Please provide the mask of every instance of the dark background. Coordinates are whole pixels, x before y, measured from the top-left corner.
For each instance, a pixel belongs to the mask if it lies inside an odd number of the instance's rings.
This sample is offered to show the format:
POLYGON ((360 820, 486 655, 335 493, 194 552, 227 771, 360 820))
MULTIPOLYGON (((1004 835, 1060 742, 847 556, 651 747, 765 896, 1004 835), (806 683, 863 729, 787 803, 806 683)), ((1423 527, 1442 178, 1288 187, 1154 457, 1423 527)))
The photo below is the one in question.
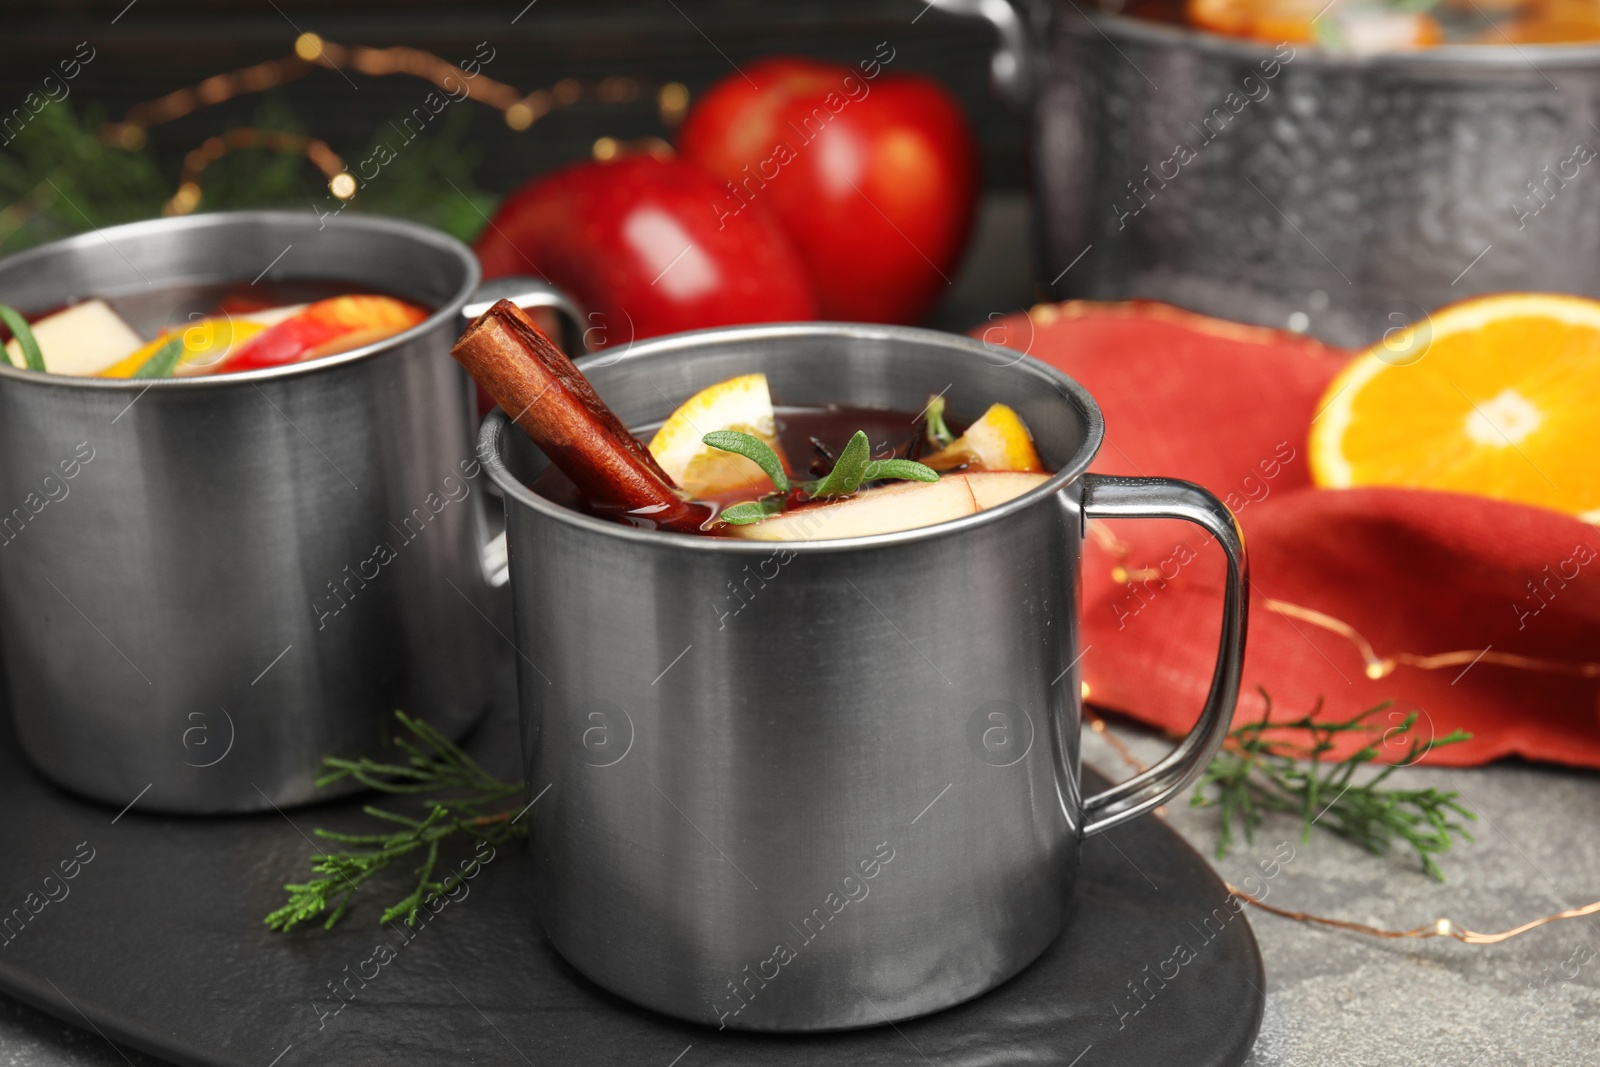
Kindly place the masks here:
MULTIPOLYGON (((558 163, 588 157, 597 136, 628 138, 665 134, 650 86, 676 80, 697 94, 741 64, 774 53, 795 53, 854 63, 888 40, 898 53, 888 70, 936 76, 964 102, 981 142, 986 189, 1015 190, 1025 186, 1023 121, 991 98, 987 73, 993 33, 980 22, 926 10, 921 0, 537 0, 512 24, 528 0, 248 0, 114 0, 110 2, 35 1, 0 5, 0 100, 9 110, 86 39, 98 54, 72 85, 71 105, 101 104, 106 119, 119 120, 127 108, 225 71, 290 54, 302 30, 342 44, 412 45, 454 62, 471 56, 478 42, 487 40, 498 54, 483 73, 528 92, 570 77, 589 84, 617 74, 639 78, 647 90, 631 103, 602 104, 591 95, 517 133, 507 127, 498 111, 471 104, 467 139, 477 157, 473 175, 488 192, 502 192, 558 163)), ((354 88, 337 71, 321 70, 265 94, 232 100, 149 130, 150 143, 175 187, 182 154, 216 132, 257 118, 265 95, 286 103, 304 128, 351 160, 387 120, 415 105, 429 87, 413 78, 351 76, 354 88)))

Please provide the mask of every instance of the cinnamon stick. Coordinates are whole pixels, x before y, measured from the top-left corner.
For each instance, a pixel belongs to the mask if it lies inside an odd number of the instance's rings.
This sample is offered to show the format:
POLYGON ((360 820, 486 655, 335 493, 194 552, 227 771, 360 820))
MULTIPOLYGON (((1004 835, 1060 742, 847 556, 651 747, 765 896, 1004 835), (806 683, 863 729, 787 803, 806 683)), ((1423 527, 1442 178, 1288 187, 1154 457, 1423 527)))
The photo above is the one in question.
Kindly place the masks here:
POLYGON ((604 402, 564 352, 516 304, 501 299, 467 328, 453 348, 451 354, 594 505, 624 512, 633 522, 695 533, 713 512, 708 506, 686 500, 647 449, 604 402))

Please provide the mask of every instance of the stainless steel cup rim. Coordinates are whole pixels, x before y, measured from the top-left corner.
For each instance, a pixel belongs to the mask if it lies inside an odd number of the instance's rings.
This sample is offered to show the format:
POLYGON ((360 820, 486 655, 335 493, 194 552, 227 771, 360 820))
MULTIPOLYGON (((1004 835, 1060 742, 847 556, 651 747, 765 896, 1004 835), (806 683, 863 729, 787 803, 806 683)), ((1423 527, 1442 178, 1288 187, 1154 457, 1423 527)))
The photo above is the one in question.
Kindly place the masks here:
MULTIPOLYGON (((1600 62, 1600 44, 1557 44, 1535 45, 1493 44, 1454 44, 1412 51, 1360 54, 1329 52, 1302 45, 1295 54, 1294 65, 1366 71, 1481 74, 1503 70, 1525 75, 1531 67, 1592 66, 1600 62)), ((1274 57, 1277 46, 1109 12, 1086 11, 1087 22, 1119 39, 1158 45, 1182 45, 1203 52, 1248 62, 1274 57)))
POLYGON ((202 213, 174 218, 151 219, 112 226, 52 241, 1 259, 0 268, 13 270, 66 249, 104 244, 113 249, 115 240, 139 238, 145 234, 253 224, 304 227, 311 221, 319 221, 319 228, 388 233, 402 236, 457 257, 463 263, 462 281, 455 294, 418 324, 392 336, 316 360, 222 375, 141 379, 118 379, 64 375, 33 371, 0 360, 0 379, 59 387, 129 391, 221 388, 254 385, 277 379, 310 375, 373 357, 434 329, 446 318, 453 321, 480 281, 480 268, 472 251, 456 238, 425 225, 387 216, 361 215, 323 220, 307 219, 305 213, 276 210, 253 210, 202 213))
MULTIPOLYGON (((513 423, 499 407, 486 418, 480 431, 478 458, 507 499, 556 521, 602 536, 665 549, 765 556, 780 550, 809 554, 871 550, 955 535, 989 523, 1000 522, 1042 498, 1057 493, 1085 472, 1104 441, 1104 421, 1096 401, 1080 383, 1038 359, 1004 350, 1020 357, 1007 368, 1030 376, 1064 396, 1084 417, 1085 435, 1075 454, 1046 482, 1009 501, 962 518, 897 532, 842 539, 814 541, 748 541, 641 529, 592 517, 549 501, 532 491, 506 467, 499 445, 503 434, 513 423)), ((697 330, 636 342, 620 353, 603 352, 577 361, 578 368, 641 363, 659 355, 687 351, 709 343, 755 343, 799 336, 819 336, 844 341, 871 339, 935 346, 981 358, 992 353, 992 347, 972 338, 921 328, 841 322, 800 322, 697 330)))

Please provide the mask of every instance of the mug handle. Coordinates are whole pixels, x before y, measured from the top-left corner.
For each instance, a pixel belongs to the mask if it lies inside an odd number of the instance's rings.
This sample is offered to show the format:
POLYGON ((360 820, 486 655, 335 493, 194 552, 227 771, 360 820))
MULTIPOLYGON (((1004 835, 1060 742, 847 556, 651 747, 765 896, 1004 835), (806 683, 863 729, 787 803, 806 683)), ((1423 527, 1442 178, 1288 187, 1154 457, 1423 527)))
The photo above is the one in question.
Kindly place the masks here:
POLYGON ((560 341, 564 351, 575 358, 589 351, 584 315, 576 303, 564 292, 548 281, 522 276, 505 276, 481 282, 460 312, 465 323, 475 320, 500 299, 507 299, 523 309, 546 308, 556 311, 561 320, 563 329, 560 341))
POLYGON ((1239 692, 1247 630, 1248 562, 1242 534, 1234 515, 1216 496, 1194 483, 1168 478, 1109 476, 1086 474, 1082 476, 1082 514, 1085 524, 1092 518, 1178 518, 1200 526, 1222 546, 1228 564, 1218 656, 1211 685, 1202 713, 1187 737, 1164 759, 1136 776, 1084 800, 1084 837, 1091 836, 1148 812, 1171 799, 1201 774, 1223 743, 1229 731, 1239 692))
MULTIPOLYGON (((508 276, 481 282, 462 309, 463 324, 474 320, 500 299, 508 299, 523 309, 550 308, 559 315, 562 326, 561 342, 564 350, 576 357, 589 352, 584 315, 575 302, 556 286, 544 280, 520 276, 508 276)), ((503 511, 491 516, 486 499, 489 493, 479 493, 475 506, 475 523, 481 545, 480 562, 485 580, 492 588, 502 587, 510 580, 503 511)), ((468 389, 468 400, 471 423, 475 425, 477 420, 476 390, 468 389)))
POLYGON ((990 62, 991 83, 997 95, 1012 108, 1023 109, 1031 103, 1037 86, 1037 73, 1029 42, 1029 28, 1025 16, 1011 0, 926 0, 930 6, 955 15, 984 19, 993 27, 997 34, 997 43, 990 62))

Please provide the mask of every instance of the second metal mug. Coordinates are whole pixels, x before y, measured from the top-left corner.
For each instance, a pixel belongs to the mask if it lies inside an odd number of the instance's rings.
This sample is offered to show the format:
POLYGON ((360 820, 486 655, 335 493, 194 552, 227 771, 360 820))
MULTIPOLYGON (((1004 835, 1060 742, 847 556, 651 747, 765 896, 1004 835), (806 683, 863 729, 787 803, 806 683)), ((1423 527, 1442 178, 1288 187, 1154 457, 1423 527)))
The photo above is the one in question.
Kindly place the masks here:
MULTIPOLYGON (((63 377, 0 365, 0 650, 12 716, 25 754, 49 778, 113 805, 192 813, 247 811, 311 801, 322 756, 378 752, 399 707, 414 712, 457 737, 490 705, 494 671, 509 655, 487 619, 494 566, 472 438, 475 413, 470 382, 445 353, 480 278, 471 250, 443 233, 396 220, 353 216, 327 221, 306 212, 240 212, 134 223, 52 243, 0 262, 0 300, 33 314, 88 296, 112 297, 186 285, 291 278, 344 282, 410 299, 434 310, 427 320, 404 333, 322 361, 232 375, 144 381, 63 377)), ((542 302, 562 307, 560 295, 545 290, 542 302)))
POLYGON ((479 455, 505 495, 535 876, 533 910, 559 952, 583 973, 633 1002, 703 1024, 758 1030, 821 1030, 874 1025, 941 1009, 985 992, 1033 961, 1061 931, 1083 839, 1168 801, 1205 766, 1226 735, 1237 694, 1245 634, 1245 552, 1231 514, 1208 492, 1182 481, 1086 474, 1104 433, 1099 409, 1081 386, 1041 363, 958 336, 894 327, 809 324, 722 329, 655 339, 579 365, 628 426, 658 423, 677 400, 732 375, 762 371, 784 405, 847 403, 914 412, 941 388, 958 411, 1005 402, 1024 417, 1054 478, 1008 504, 934 527, 825 543, 759 543, 639 530, 563 509, 526 488, 548 462, 498 411, 482 427, 479 455), (1220 542, 1229 565, 1217 670, 1207 702, 1190 736, 1151 770, 1092 798, 1079 793, 1079 570, 1085 522, 1092 517, 1178 517, 1198 524, 1220 542))

